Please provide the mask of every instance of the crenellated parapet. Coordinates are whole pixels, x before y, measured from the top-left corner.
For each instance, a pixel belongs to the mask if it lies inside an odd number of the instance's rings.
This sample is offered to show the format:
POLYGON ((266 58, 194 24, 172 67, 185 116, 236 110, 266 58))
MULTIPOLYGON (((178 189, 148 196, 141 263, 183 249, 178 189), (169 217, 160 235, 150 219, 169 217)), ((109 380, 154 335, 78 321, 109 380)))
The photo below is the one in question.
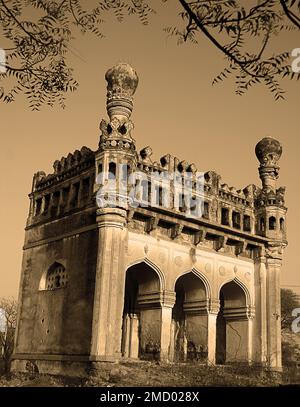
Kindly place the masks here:
POLYGON ((35 177, 36 181, 34 184, 34 191, 40 191, 53 186, 67 179, 75 176, 80 174, 80 173, 94 164, 94 152, 87 147, 83 146, 80 151, 76 149, 73 154, 69 153, 67 157, 63 157, 59 160, 56 160, 53 165, 54 173, 46 175, 44 172, 38 172, 38 177, 35 177))
POLYGON ((33 178, 32 191, 30 195, 31 200, 29 216, 27 222, 27 226, 31 226, 37 223, 46 223, 71 213, 75 210, 82 209, 92 204, 92 187, 95 176, 95 153, 89 148, 84 146, 79 150, 75 150, 74 154, 70 153, 67 156, 55 161, 53 165, 54 173, 46 175, 43 171, 37 172, 33 178))

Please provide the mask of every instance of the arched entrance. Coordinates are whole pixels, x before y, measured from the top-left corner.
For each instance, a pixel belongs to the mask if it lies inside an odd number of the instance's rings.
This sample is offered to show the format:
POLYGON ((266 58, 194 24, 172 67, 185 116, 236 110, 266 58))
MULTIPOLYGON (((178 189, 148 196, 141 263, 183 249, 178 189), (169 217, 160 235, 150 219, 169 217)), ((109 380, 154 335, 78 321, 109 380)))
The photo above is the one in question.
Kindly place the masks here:
POLYGON ((173 361, 198 360, 203 360, 207 358, 207 336, 208 332, 207 305, 207 294, 205 286, 202 280, 192 271, 178 278, 175 286, 176 300, 172 313, 173 361))
POLYGON ((232 281, 225 284, 220 291, 220 309, 217 317, 216 336, 216 363, 221 364, 239 362, 251 362, 251 348, 250 344, 251 332, 251 321, 247 304, 246 294, 243 288, 235 281, 232 281))
POLYGON ((128 268, 126 272, 123 318, 122 335, 122 353, 123 357, 147 359, 158 359, 160 355, 161 333, 161 285, 158 273, 144 261, 128 268))

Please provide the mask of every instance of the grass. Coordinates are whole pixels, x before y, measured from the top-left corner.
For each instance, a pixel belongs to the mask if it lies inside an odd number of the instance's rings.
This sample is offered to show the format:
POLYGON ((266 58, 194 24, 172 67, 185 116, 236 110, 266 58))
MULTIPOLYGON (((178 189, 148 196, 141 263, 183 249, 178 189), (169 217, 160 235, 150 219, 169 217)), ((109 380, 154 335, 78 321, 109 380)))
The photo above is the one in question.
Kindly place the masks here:
POLYGON ((76 378, 59 376, 24 374, 15 374, 8 377, 0 376, 0 387, 116 387, 126 387, 130 386, 137 387, 141 386, 154 387, 162 386, 181 387, 191 387, 212 386, 225 387, 240 386, 253 387, 276 386, 296 384, 300 385, 300 373, 299 368, 285 369, 281 375, 255 368, 239 366, 218 366, 212 367, 195 363, 173 364, 162 364, 155 362, 128 362, 130 361, 118 364, 103 364, 103 369, 95 372, 86 378, 76 378))

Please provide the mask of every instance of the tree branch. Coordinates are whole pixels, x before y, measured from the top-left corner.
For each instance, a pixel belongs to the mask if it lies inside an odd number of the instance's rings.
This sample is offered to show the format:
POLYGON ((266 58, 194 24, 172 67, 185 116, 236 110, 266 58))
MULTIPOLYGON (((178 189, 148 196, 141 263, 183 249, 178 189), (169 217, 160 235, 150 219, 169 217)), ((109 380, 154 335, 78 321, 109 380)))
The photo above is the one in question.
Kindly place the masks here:
POLYGON ((300 29, 300 19, 290 10, 289 9, 287 5, 285 0, 280 0, 280 3, 288 19, 295 25, 300 29))
POLYGON ((255 75, 246 68, 244 67, 247 65, 257 62, 260 58, 258 57, 251 60, 243 61, 240 60, 234 55, 230 52, 214 38, 214 36, 207 30, 203 24, 202 24, 197 16, 189 6, 189 4, 184 0, 179 0, 179 1, 189 16, 194 21, 197 26, 208 39, 223 53, 232 61, 239 65, 242 70, 249 75, 253 77, 263 77, 265 76, 255 75))
POLYGON ((10 16, 21 29, 32 39, 36 42, 40 43, 43 45, 48 45, 52 42, 50 41, 46 43, 41 40, 36 38, 34 35, 34 34, 27 30, 26 29, 11 11, 7 6, 4 0, 0 0, 4 8, 10 16))

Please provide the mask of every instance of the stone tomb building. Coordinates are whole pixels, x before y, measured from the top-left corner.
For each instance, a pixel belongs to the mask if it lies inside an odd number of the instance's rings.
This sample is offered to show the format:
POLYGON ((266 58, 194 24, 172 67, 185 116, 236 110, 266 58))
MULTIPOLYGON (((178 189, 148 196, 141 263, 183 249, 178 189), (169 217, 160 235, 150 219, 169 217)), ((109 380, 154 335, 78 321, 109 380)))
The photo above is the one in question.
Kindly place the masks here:
POLYGON ((108 121, 102 120, 99 147, 96 152, 84 147, 54 163, 54 173, 49 175, 39 172, 34 175, 25 238, 13 369, 24 372, 30 365, 42 373, 66 374, 83 373, 90 365, 102 367, 100 363, 125 359, 157 359, 177 362, 191 360, 213 364, 241 363, 270 366, 275 369, 281 369, 280 287, 282 253, 286 243, 284 188, 275 186, 279 171, 278 161, 282 152, 281 143, 269 137, 261 140, 256 147, 262 187, 251 185, 239 190, 222 183, 220 176, 214 172, 199 173, 194 165, 167 154, 157 162, 151 161, 152 149, 147 147, 138 152, 132 135, 133 125, 130 119, 133 106, 132 98, 138 83, 137 73, 127 64, 121 63, 106 72, 108 121))

